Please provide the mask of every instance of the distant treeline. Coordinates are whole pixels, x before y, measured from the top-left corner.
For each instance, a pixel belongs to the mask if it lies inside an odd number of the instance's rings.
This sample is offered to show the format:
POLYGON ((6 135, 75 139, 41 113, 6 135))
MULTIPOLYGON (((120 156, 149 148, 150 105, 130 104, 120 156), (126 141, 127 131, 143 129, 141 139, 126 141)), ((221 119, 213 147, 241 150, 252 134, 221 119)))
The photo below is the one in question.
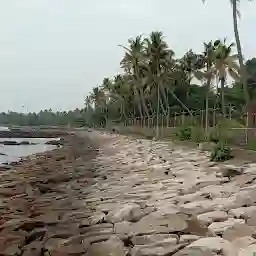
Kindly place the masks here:
POLYGON ((51 110, 45 110, 38 113, 19 113, 10 111, 7 113, 3 113, 5 112, 0 113, 0 124, 5 125, 31 126, 44 125, 49 125, 54 126, 63 125, 82 126, 84 125, 86 112, 84 109, 76 109, 72 111, 54 112, 50 109, 51 110))

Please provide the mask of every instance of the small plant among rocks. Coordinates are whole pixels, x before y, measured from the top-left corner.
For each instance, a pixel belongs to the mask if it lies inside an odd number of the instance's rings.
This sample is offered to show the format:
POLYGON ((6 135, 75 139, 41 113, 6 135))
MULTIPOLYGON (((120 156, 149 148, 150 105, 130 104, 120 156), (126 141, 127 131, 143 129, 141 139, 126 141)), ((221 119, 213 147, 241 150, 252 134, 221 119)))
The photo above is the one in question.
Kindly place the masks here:
POLYGON ((177 135, 179 139, 179 140, 183 141, 187 140, 191 140, 192 136, 192 131, 191 127, 183 127, 178 131, 177 135))
POLYGON ((214 148, 211 154, 211 161, 220 162, 226 161, 232 158, 233 157, 232 155, 231 148, 226 144, 222 142, 219 142, 214 148))

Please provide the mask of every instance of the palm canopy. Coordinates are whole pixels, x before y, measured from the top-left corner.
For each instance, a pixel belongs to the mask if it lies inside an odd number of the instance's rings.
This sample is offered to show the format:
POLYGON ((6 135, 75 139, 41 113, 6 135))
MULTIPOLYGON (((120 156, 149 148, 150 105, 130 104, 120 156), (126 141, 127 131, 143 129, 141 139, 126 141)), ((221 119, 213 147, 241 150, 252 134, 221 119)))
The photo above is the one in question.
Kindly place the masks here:
POLYGON ((120 45, 122 47, 126 50, 125 55, 120 64, 123 69, 129 73, 131 73, 137 76, 138 69, 140 64, 142 63, 144 54, 144 41, 142 35, 138 36, 134 39, 129 39, 128 42, 128 47, 127 47, 120 45))
POLYGON ((232 54, 232 48, 236 45, 233 43, 229 44, 231 45, 226 45, 226 40, 225 38, 223 42, 219 41, 217 45, 216 44, 215 57, 215 66, 217 74, 217 75, 221 81, 222 78, 225 82, 226 80, 228 75, 232 77, 234 80, 238 80, 240 78, 239 75, 239 66, 237 62, 238 60, 238 55, 236 54, 232 54))

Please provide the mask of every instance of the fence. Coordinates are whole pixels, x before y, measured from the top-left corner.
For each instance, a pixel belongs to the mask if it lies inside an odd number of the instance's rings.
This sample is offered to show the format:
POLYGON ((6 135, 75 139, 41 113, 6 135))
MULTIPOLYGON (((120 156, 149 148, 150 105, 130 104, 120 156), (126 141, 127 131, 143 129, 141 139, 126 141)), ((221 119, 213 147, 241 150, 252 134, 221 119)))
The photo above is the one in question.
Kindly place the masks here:
MULTIPOLYGON (((200 110, 198 111, 193 111, 190 113, 184 111, 182 112, 176 112, 166 115, 162 115, 156 116, 156 115, 148 117, 143 117, 129 118, 124 120, 124 126, 135 126, 151 128, 159 127, 163 127, 167 128, 171 127, 190 126, 198 126, 204 128, 206 123, 206 110, 200 110)), ((231 109, 225 117, 230 120, 234 120, 243 126, 245 126, 247 122, 248 114, 242 114, 238 112, 233 109, 231 109)), ((219 109, 210 109, 208 112, 208 123, 207 121, 209 127, 213 127, 217 125, 220 119, 224 118, 219 109)), ((254 114, 252 120, 256 120, 255 116, 254 114)))

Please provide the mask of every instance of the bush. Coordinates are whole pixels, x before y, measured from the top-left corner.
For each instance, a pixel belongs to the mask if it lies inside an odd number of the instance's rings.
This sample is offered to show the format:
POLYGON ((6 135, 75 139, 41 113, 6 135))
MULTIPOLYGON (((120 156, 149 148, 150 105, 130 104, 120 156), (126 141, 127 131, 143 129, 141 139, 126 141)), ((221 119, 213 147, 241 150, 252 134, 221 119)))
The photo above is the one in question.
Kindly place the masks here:
POLYGON ((210 133, 209 138, 210 142, 218 143, 221 139, 221 137, 220 132, 218 128, 214 128, 214 129, 210 131, 210 133))
POLYGON ((231 152, 231 148, 226 144, 222 142, 219 142, 214 148, 211 154, 211 161, 222 162, 231 159, 233 157, 231 152))
POLYGON ((183 127, 178 131, 177 135, 178 137, 181 141, 190 140, 192 137, 192 131, 191 127, 183 127))
POLYGON ((197 142, 195 143, 199 143, 205 141, 206 138, 205 131, 203 128, 197 126, 193 126, 195 127, 192 127, 192 133, 191 137, 192 141, 197 142))

